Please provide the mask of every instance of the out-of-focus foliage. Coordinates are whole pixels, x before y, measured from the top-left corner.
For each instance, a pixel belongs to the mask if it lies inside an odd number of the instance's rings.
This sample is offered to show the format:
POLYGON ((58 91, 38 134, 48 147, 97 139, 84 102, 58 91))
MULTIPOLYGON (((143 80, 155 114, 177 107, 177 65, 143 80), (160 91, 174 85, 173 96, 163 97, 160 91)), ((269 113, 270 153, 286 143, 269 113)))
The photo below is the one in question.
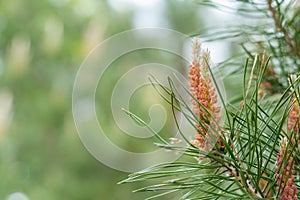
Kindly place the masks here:
MULTIPOLYGON (((125 178, 127 174, 113 170, 103 165, 93 158, 84 148, 77 135, 71 112, 71 103, 72 87, 76 72, 89 51, 106 38, 112 35, 134 27, 135 10, 130 8, 123 11, 118 11, 111 8, 109 3, 105 1, 87 0, 45 0, 41 1, 31 0, 0 1, 0 177, 0 199, 6 199, 11 194, 18 192, 24 193, 31 200, 44 199, 42 200, 65 199, 81 200, 90 199, 142 199, 144 194, 131 195, 135 185, 116 185, 117 182, 125 178)), ((162 20, 167 22, 168 27, 186 33, 196 30, 199 25, 196 8, 189 3, 181 1, 170 1, 164 3, 162 20)), ((110 81, 117 77, 111 77, 105 83, 107 91, 100 95, 99 100, 111 92, 113 86, 110 81)), ((113 130, 113 121, 109 120, 105 122, 107 130, 113 130)), ((131 142, 123 142, 132 148, 131 142)), ((109 108, 100 104, 102 106, 109 112, 109 108)))

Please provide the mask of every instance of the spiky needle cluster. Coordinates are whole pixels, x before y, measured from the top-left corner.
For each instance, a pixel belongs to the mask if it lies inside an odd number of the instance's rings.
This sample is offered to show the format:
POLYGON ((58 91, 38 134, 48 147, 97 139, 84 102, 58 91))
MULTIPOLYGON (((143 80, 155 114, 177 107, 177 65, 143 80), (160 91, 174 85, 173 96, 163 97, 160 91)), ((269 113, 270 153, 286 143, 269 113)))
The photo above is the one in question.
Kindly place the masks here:
MULTIPOLYGON (((221 134, 221 131, 218 124, 221 120, 221 112, 220 114, 221 107, 217 105, 218 101, 218 96, 216 90, 209 73, 209 65, 210 59, 209 52, 201 49, 199 40, 195 39, 193 45, 193 61, 190 67, 189 75, 190 81, 190 91, 194 98, 191 99, 193 106, 193 111, 195 115, 199 117, 199 121, 195 125, 197 129, 196 142, 192 143, 199 146, 198 147, 203 150, 212 150, 213 141, 217 143, 219 148, 223 148, 224 144, 220 138, 221 134)), ((239 174, 233 166, 225 162, 224 166, 229 172, 230 176, 235 177, 237 181, 244 185, 250 193, 258 197, 261 197, 253 187, 248 183, 248 177, 246 182, 242 180, 239 174)))

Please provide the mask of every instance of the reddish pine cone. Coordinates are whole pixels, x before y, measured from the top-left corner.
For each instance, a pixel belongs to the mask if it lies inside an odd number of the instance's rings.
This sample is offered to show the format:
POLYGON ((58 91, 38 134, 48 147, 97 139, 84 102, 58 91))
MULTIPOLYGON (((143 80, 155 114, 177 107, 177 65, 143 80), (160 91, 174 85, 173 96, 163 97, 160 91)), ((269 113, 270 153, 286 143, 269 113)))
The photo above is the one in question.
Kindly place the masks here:
POLYGON ((208 63, 210 59, 208 51, 201 51, 199 40, 195 40, 193 44, 193 56, 194 56, 192 64, 189 67, 190 91, 194 98, 191 99, 193 106, 193 111, 195 115, 199 117, 200 124, 196 123, 198 133, 195 138, 196 138, 199 148, 202 149, 208 148, 210 142, 216 141, 220 144, 220 140, 216 134, 215 135, 215 130, 218 130, 217 123, 219 123, 221 118, 220 113, 221 108, 217 105, 218 99, 217 95, 216 90, 208 73, 209 67, 208 63), (210 131, 211 127, 214 130, 210 131), (207 133, 210 132, 210 134, 207 133))
POLYGON ((285 138, 284 138, 281 145, 281 149, 277 157, 277 161, 276 168, 277 173, 275 175, 276 180, 277 178, 276 185, 277 185, 276 189, 280 194, 280 200, 298 200, 298 198, 296 194, 297 192, 297 187, 295 184, 295 180, 293 176, 295 174, 294 165, 294 161, 292 155, 287 162, 285 161, 286 157, 289 157, 288 152, 286 152, 287 143, 287 139, 285 138))
POLYGON ((296 134, 297 134, 296 137, 298 137, 299 126, 300 120, 300 108, 299 103, 296 98, 295 95, 292 99, 292 102, 296 102, 293 105, 291 110, 289 114, 288 123, 288 130, 291 131, 292 131, 293 128, 296 134))

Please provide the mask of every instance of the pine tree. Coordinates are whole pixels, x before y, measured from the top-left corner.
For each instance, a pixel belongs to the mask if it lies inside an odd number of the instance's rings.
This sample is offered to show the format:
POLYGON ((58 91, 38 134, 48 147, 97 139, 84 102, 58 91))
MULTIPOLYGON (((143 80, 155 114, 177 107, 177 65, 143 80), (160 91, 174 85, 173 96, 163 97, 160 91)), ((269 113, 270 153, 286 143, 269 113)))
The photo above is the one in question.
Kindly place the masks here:
POLYGON ((195 130, 195 137, 193 141, 186 140, 186 147, 181 147, 171 143, 156 144, 162 148, 181 152, 187 157, 197 158, 192 161, 180 161, 159 165, 130 175, 123 183, 139 181, 158 180, 156 184, 136 191, 161 191, 148 199, 157 198, 172 193, 178 193, 181 199, 278 199, 287 200, 298 199, 300 192, 299 173, 300 175, 299 161, 300 86, 300 2, 293 0, 286 1, 272 0, 257 1, 251 0, 240 0, 230 1, 237 5, 232 8, 220 3, 216 3, 209 0, 197 0, 196 3, 236 14, 240 17, 254 19, 259 23, 255 25, 235 24, 198 31, 190 36, 200 38, 207 41, 227 40, 239 45, 242 50, 224 62, 218 63, 217 67, 223 71, 230 68, 230 73, 223 73, 224 78, 236 73, 243 78, 243 91, 240 99, 227 103, 222 96, 220 89, 211 68, 211 59, 208 51, 202 49, 199 39, 194 39, 193 48, 193 60, 189 67, 189 73, 190 87, 185 89, 190 97, 191 102, 183 102, 181 97, 177 95, 173 80, 169 80, 169 87, 165 87, 152 77, 151 81, 167 93, 162 97, 168 100, 172 109, 183 113, 195 130))

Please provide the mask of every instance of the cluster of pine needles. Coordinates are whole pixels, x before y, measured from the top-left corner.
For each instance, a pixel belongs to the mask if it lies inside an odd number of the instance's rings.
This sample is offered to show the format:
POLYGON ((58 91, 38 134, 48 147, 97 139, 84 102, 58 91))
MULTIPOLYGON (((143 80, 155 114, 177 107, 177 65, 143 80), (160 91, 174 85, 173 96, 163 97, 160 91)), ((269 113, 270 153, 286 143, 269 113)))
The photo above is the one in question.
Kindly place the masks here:
MULTIPOLYGON (((224 62, 217 64, 218 70, 231 73, 220 73, 227 78, 233 75, 242 77, 242 86, 241 97, 231 102, 225 99, 220 88, 218 79, 213 73, 209 51, 202 49, 198 39, 194 39, 193 46, 193 60, 189 67, 189 86, 175 83, 170 77, 168 81, 169 85, 165 86, 151 75, 149 79, 154 88, 170 105, 177 128, 186 145, 182 146, 166 140, 159 136, 159 147, 182 153, 184 158, 171 163, 164 163, 132 174, 122 183, 155 181, 152 185, 136 190, 140 191, 155 191, 149 199, 161 198, 170 195, 175 199, 270 199, 293 200, 300 198, 300 160, 299 156, 300 108, 300 41, 300 7, 299 2, 291 0, 287 1, 271 0, 258 1, 244 0, 229 1, 237 4, 234 10, 225 5, 207 0, 196 0, 199 4, 216 8, 225 12, 233 12, 243 18, 253 18, 260 22, 259 26, 236 24, 199 31, 190 35, 199 37, 204 41, 230 41, 240 46, 242 50, 224 62), (176 117, 177 112, 181 113, 195 131, 195 136, 191 141, 181 129, 176 117), (178 91, 183 89, 189 97, 188 103, 178 91)), ((126 111, 134 120, 145 125, 135 114, 126 111)))

